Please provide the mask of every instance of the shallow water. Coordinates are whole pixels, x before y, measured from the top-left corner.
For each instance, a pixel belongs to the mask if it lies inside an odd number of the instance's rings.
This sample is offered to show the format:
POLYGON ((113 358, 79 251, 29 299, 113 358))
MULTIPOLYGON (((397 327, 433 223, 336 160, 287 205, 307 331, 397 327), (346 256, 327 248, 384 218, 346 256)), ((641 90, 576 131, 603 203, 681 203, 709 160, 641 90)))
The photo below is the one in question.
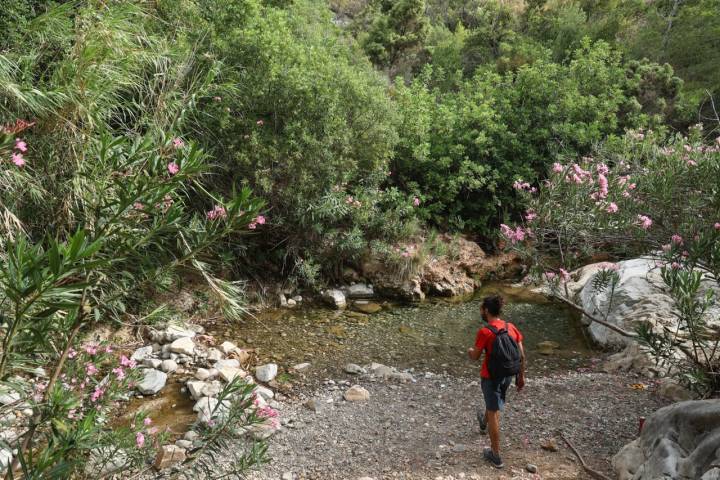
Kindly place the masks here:
POLYGON ((544 297, 523 289, 500 284, 488 284, 470 299, 462 302, 435 300, 415 305, 384 304, 381 312, 371 315, 351 311, 336 312, 321 308, 309 308, 297 310, 272 310, 233 326, 220 325, 210 332, 219 338, 228 339, 248 348, 255 348, 261 362, 274 361, 287 368, 302 362, 313 364, 311 376, 332 378, 347 363, 365 364, 377 362, 403 369, 413 369, 420 372, 449 373, 456 375, 477 375, 478 366, 466 358, 467 348, 473 344, 476 332, 482 325, 479 309, 482 296, 500 291, 508 301, 502 316, 516 325, 524 334, 530 374, 574 368, 585 364, 594 352, 585 337, 578 316, 562 305, 550 302, 544 297), (555 342, 559 347, 541 354, 537 344, 547 341, 555 342))

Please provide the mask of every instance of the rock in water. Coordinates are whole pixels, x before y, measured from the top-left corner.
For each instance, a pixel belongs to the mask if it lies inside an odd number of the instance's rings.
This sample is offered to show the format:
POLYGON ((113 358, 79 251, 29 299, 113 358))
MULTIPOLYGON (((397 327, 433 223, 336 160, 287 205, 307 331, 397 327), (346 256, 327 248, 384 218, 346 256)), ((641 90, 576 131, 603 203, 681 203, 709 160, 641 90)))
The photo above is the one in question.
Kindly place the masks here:
POLYGON ((360 301, 353 304, 353 309, 362 313, 369 314, 373 314, 382 311, 382 306, 378 304, 373 302, 368 302, 360 301))
POLYGON ((370 298, 374 297, 374 291, 372 286, 359 283, 350 286, 345 289, 348 298, 355 299, 359 299, 370 298))
POLYGON ((322 292, 322 300, 329 305, 339 310, 345 309, 347 305, 345 296, 342 291, 335 289, 329 289, 322 292))
POLYGON ((191 356, 194 352, 195 346, 192 338, 186 337, 182 337, 172 342, 170 346, 170 351, 174 353, 182 354, 191 356))
POLYGON ((174 445, 164 445, 159 450, 155 458, 154 467, 159 471, 180 463, 186 459, 186 449, 174 445))
POLYGON ((693 479, 707 480, 719 478, 720 452, 717 441, 720 437, 720 399, 681 402, 659 409, 646 420, 640 437, 627 445, 612 459, 612 465, 620 480, 693 479))
POLYGON ((276 377, 278 372, 278 368, 277 364, 271 363, 269 364, 263 365, 256 367, 255 375, 258 380, 266 383, 272 381, 276 377))
POLYGON ((354 385, 345 392, 344 397, 346 401, 356 402, 369 400, 370 394, 366 389, 358 385, 354 385))
POLYGON ((154 369, 147 369, 142 380, 137 385, 137 390, 144 395, 153 395, 157 393, 165 386, 167 379, 167 374, 161 371, 154 369))

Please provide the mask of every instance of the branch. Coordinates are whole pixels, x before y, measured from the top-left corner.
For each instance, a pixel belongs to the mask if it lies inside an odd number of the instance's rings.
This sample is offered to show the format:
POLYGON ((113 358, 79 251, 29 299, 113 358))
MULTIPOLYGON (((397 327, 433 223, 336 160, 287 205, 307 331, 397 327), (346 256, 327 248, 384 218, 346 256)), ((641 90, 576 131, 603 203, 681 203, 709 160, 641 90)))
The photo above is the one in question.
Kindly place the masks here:
POLYGON ((638 338, 637 334, 633 332, 629 332, 617 326, 603 320, 601 320, 587 313, 583 308, 571 301, 561 295, 555 293, 551 293, 551 297, 558 299, 564 303, 572 307, 586 316, 592 321, 602 325, 609 329, 610 329, 623 336, 630 338, 638 338))
POLYGON ((584 470, 593 477, 599 480, 611 480, 610 478, 599 472, 593 469, 588 466, 583 458, 571 442, 564 436, 562 432, 559 432, 560 436, 579 460, 584 470))

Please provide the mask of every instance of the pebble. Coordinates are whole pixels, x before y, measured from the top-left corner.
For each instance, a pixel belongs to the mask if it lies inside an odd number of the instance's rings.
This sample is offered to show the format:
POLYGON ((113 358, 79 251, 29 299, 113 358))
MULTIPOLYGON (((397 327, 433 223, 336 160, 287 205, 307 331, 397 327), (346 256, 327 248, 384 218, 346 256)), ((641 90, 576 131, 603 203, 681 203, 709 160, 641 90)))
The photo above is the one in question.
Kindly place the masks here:
POLYGON ((356 402, 361 401, 365 401, 369 400, 370 394, 366 389, 358 385, 354 385, 345 392, 344 397, 346 401, 356 402))
POLYGON ((284 472, 281 477, 281 480, 293 480, 294 478, 294 476, 292 472, 284 472))
POLYGON ((221 352, 227 355, 228 354, 234 351, 239 347, 233 343, 228 341, 224 341, 219 347, 221 352))
POLYGON ((190 430, 189 431, 185 433, 183 438, 188 441, 193 442, 201 437, 200 436, 196 431, 190 430))
POLYGON ((184 449, 188 449, 192 448, 193 444, 192 441, 189 441, 184 439, 180 439, 175 442, 175 445, 179 447, 184 449))
POLYGON ((202 381, 206 380, 210 378, 210 371, 204 368, 200 368, 196 371, 195 375, 195 379, 196 378, 201 381, 202 381))
POLYGON ((138 348, 131 356, 131 360, 134 360, 138 362, 142 362, 153 353, 153 347, 150 345, 138 348))
POLYGON ((526 470, 530 473, 537 473, 538 469, 538 468, 536 465, 532 464, 527 464, 526 466, 526 470))
POLYGON ((311 366, 311 364, 307 362, 305 362, 296 365, 292 367, 292 369, 298 372, 306 370, 311 366))
POLYGON ((345 365, 344 370, 346 373, 353 374, 364 374, 368 372, 363 368, 358 365, 353 363, 348 363, 350 364, 345 365))
POLYGON ((160 367, 163 372, 170 373, 174 372, 178 369, 178 365, 175 361, 170 359, 167 359, 162 361, 160 367))
POLYGON ((162 361, 157 359, 149 358, 147 358, 143 360, 143 365, 144 365, 151 368, 156 369, 161 365, 162 361))

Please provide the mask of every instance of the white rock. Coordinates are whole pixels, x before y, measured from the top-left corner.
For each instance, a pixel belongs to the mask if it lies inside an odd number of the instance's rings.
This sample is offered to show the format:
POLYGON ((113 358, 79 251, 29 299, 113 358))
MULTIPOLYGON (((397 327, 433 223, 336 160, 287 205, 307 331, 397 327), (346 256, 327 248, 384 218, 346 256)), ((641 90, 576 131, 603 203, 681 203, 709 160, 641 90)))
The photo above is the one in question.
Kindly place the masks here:
POLYGON ((373 287, 365 284, 358 283, 349 286, 345 289, 347 297, 353 299, 371 298, 374 297, 374 292, 373 287))
POLYGON ((210 378, 210 371, 204 368, 198 368, 198 369, 195 374, 195 378, 199 380, 204 381, 210 378))
POLYGON ((200 436, 196 431, 190 430, 184 434, 183 438, 188 441, 193 442, 201 437, 200 436))
POLYGON ((198 413, 198 420, 201 422, 206 423, 212 419, 222 418, 227 412, 229 408, 229 402, 225 401, 219 407, 218 405, 219 401, 214 398, 204 397, 198 401, 192 409, 198 413))
POLYGON ((297 303, 301 303, 303 301, 303 297, 299 295, 295 295, 297 296, 292 297, 292 301, 293 300, 297 303))
POLYGON ((227 359, 223 360, 220 360, 215 363, 215 368, 219 370, 222 368, 226 367, 233 368, 240 368, 240 364, 239 360, 235 359, 227 359))
POLYGON ((255 374, 256 378, 260 381, 266 383, 272 380, 277 376, 278 370, 278 365, 273 363, 266 364, 256 367, 255 374))
MULTIPOLYGON (((594 285, 595 274, 587 276, 587 281, 579 294, 579 300, 584 310, 597 318, 604 319, 607 313, 607 322, 628 331, 634 331, 638 325, 643 324, 650 326, 660 334, 663 330, 663 326, 675 330, 677 323, 672 297, 665 292, 666 288, 661 276, 660 268, 656 267, 654 258, 638 258, 617 263, 619 279, 611 298, 611 289, 607 288, 602 291, 597 291, 594 285)), ((584 322, 589 325, 590 336, 599 344, 605 346, 625 346, 635 343, 633 339, 621 335, 585 317, 584 322)), ((711 324, 714 319, 720 319, 720 311, 716 307, 706 315, 711 324)), ((599 271, 598 265, 584 267, 590 270, 599 271)), ((706 281, 706 289, 713 286, 706 281)))
POLYGON ((183 462, 186 458, 186 450, 176 445, 163 445, 158 451, 155 459, 154 466, 156 470, 160 471, 183 462))
POLYGON ((267 401, 268 401, 274 398, 274 392, 270 389, 266 387, 258 385, 254 388, 254 392, 259 396, 263 398, 267 401))
POLYGON ((238 348, 234 343, 228 341, 224 341, 219 347, 221 352, 227 355, 228 354, 234 351, 238 348))
POLYGON ((346 401, 356 402, 361 401, 365 401, 369 400, 370 396, 369 392, 364 388, 358 385, 354 385, 345 392, 344 397, 346 401))
POLYGON ((309 367, 310 369, 311 364, 307 362, 305 362, 293 366, 292 369, 298 372, 300 372, 308 369, 309 367))
POLYGON ((339 310, 345 309, 347 306, 347 302, 345 296, 342 291, 335 289, 329 289, 322 292, 321 297, 324 302, 333 307, 339 310))
POLYGON ((190 329, 187 329, 179 325, 169 325, 164 332, 166 342, 172 342, 180 338, 193 338, 196 336, 196 332, 190 329))
POLYGON ((231 367, 222 367, 217 369, 219 373, 220 377, 228 383, 232 381, 237 377, 244 378, 248 373, 239 368, 231 367))
POLYGON ((187 381, 186 386, 194 400, 199 400, 205 396, 203 393, 204 387, 206 386, 205 382, 197 380, 199 381, 187 381))
POLYGON ((175 445, 186 450, 190 449, 193 445, 192 441, 190 441, 183 439, 178 439, 180 440, 176 440, 175 445))
POLYGON ((288 299, 286 303, 288 307, 290 307, 291 308, 296 306, 297 304, 297 302, 296 301, 292 299, 288 299))
POLYGON ((202 390, 203 395, 209 397, 213 398, 217 396, 223 389, 223 385, 218 381, 213 381, 211 382, 206 382, 206 383, 202 390))
POLYGON ((353 374, 365 374, 368 372, 364 368, 356 364, 350 363, 346 365, 345 364, 344 370, 346 373, 353 374))
POLYGON ((178 367, 178 365, 175 361, 170 359, 167 359, 162 361, 161 366, 161 370, 167 373, 171 373, 176 371, 178 367))
POLYGON ((218 349, 214 348, 209 348, 207 354, 207 359, 210 361, 217 361, 222 359, 223 358, 223 354, 218 349))
POLYGON ((0 404, 4 405, 8 405, 19 401, 21 397, 17 391, 6 388, 3 388, 0 392, 0 404))
POLYGON ((678 403, 659 409, 646 420, 640 437, 627 445, 612 459, 612 464, 619 480, 696 479, 714 478, 714 466, 720 465, 720 450, 717 445, 720 434, 720 400, 689 401, 678 403))
POLYGON ((12 462, 13 456, 12 452, 8 449, 2 448, 4 449, 0 449, 0 471, 5 470, 10 464, 12 462))
POLYGON ((165 386, 167 379, 167 374, 161 371, 154 369, 147 369, 142 380, 136 386, 137 390, 144 395, 153 395, 157 393, 165 386))
POLYGON ((152 345, 147 345, 149 346, 140 347, 131 355, 131 359, 139 363, 143 362, 147 358, 153 354, 153 349, 152 345))
POLYGON ((189 337, 181 337, 172 342, 170 348, 171 352, 179 354, 189 355, 193 355, 195 347, 193 340, 189 337))

